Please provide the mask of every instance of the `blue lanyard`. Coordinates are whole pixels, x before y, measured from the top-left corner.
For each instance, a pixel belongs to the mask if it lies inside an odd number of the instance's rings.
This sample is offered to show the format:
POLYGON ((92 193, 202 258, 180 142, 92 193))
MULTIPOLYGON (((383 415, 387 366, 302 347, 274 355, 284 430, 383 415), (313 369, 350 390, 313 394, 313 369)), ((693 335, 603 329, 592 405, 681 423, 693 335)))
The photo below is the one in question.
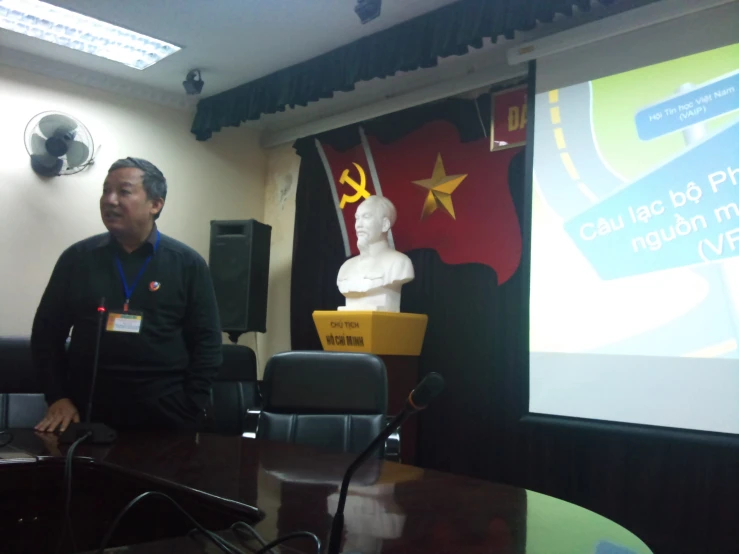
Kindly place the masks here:
MULTIPOLYGON (((151 260, 152 255, 149 255, 144 262, 135 278, 129 287, 119 256, 116 255, 116 264, 124 288, 125 300, 123 308, 123 312, 128 312, 129 303, 133 292, 144 272, 151 260)), ((153 248, 155 254, 156 253, 160 240, 160 234, 157 229, 157 238, 153 248)))

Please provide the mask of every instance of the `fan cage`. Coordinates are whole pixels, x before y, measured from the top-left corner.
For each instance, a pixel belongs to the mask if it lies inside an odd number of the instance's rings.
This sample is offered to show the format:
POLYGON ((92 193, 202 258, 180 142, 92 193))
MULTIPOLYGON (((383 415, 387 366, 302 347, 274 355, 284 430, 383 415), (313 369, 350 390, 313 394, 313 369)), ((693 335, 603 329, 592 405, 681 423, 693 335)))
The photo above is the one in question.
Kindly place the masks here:
POLYGON ((34 116, 27 124, 24 131, 24 140, 26 151, 30 157, 33 153, 31 142, 34 133, 43 136, 40 130, 39 125, 40 121, 45 117, 49 115, 60 115, 68 118, 75 122, 76 126, 75 131, 75 140, 85 143, 89 148, 88 157, 85 163, 73 168, 69 168, 66 162, 66 155, 60 157, 63 161, 62 168, 57 175, 72 175, 81 172, 93 163, 95 150, 94 141, 92 135, 85 125, 80 120, 73 116, 63 112, 57 111, 45 111, 34 116))

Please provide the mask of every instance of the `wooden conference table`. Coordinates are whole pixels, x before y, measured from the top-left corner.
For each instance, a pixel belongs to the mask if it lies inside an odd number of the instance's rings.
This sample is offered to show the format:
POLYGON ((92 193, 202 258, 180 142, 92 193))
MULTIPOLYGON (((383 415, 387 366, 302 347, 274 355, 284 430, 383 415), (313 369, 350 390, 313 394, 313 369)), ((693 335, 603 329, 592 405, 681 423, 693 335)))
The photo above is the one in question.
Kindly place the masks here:
MULTIPOLYGON (((116 514, 135 496, 149 490, 159 490, 171 496, 202 524, 243 546, 245 552, 253 551, 257 543, 244 541, 227 529, 236 521, 251 522, 266 540, 299 530, 309 530, 323 539, 327 537, 341 478, 352 457, 291 445, 243 438, 193 434, 124 434, 110 447, 80 445, 73 460, 71 511, 78 551, 95 551, 116 514)), ((636 536, 606 518, 572 504, 526 490, 388 462, 373 461, 356 474, 346 505, 344 550, 364 553, 523 554, 650 554, 649 549, 636 536)), ((59 447, 51 437, 43 440, 31 430, 16 430, 12 444, 0 449, 0 520, 3 553, 30 552, 54 552, 62 525, 64 458, 66 447, 59 447)), ((187 533, 193 527, 165 500, 150 498, 133 507, 116 532, 111 545, 133 545, 114 552, 132 554, 217 552, 200 536, 187 533)), ((314 552, 313 543, 296 541, 279 552, 314 552)))

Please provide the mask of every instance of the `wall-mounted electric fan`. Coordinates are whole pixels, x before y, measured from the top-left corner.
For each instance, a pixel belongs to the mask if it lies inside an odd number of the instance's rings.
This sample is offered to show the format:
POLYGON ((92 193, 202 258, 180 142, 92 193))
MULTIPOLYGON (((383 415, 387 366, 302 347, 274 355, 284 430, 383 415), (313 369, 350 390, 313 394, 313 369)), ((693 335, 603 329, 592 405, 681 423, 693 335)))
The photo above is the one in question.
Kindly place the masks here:
POLYGON ((48 177, 78 173, 93 163, 94 143, 91 135, 87 128, 79 121, 72 117, 58 112, 45 112, 37 115, 26 125, 25 136, 25 145, 31 159, 31 166, 36 173, 42 176, 48 177))

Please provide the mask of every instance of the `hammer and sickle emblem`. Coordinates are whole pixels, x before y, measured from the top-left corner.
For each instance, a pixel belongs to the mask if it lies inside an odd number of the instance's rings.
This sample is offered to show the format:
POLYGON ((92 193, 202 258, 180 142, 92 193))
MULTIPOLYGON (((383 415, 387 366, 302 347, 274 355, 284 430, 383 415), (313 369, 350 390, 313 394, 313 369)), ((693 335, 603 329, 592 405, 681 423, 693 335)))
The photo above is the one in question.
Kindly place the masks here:
POLYGON ((364 171, 360 165, 356 163, 352 163, 358 170, 360 178, 360 183, 357 183, 349 174, 350 169, 345 169, 342 174, 339 181, 342 184, 347 184, 355 190, 355 194, 351 195, 343 194, 340 203, 340 209, 344 209, 346 203, 355 203, 361 198, 368 199, 370 195, 366 188, 366 176, 364 171))

